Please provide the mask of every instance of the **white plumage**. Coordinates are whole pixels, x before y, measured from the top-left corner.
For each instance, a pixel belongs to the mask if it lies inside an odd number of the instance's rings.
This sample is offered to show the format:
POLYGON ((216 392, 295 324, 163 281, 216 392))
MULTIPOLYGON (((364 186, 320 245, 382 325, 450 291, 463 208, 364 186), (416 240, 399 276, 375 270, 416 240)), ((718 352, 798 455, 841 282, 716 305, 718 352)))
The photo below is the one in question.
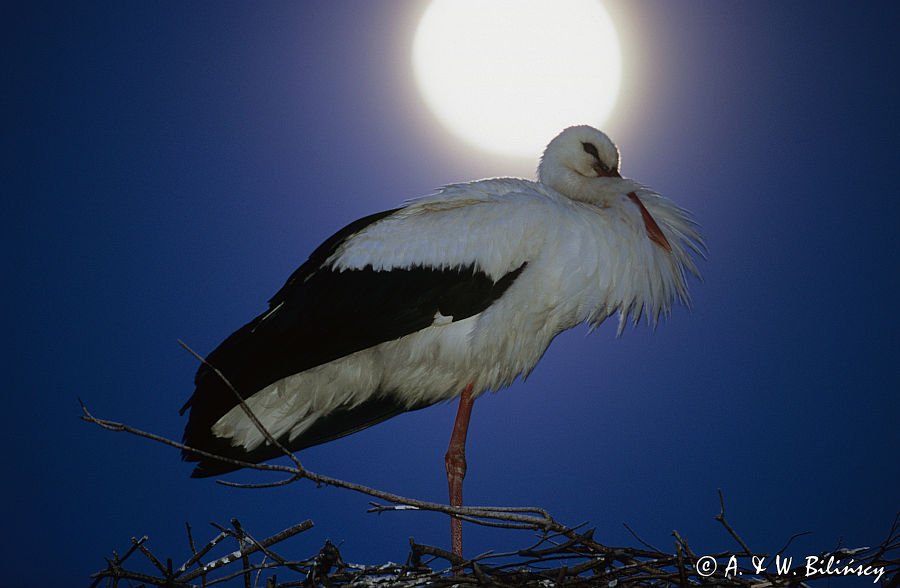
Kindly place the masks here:
MULTIPOLYGON (((518 376, 530 373, 556 334, 585 322, 595 326, 618 311, 620 332, 630 314, 635 320, 645 311, 653 324, 661 313, 668 313, 675 298, 688 303, 685 272, 697 273, 689 252, 698 252, 699 236, 689 216, 674 204, 630 180, 594 177, 591 191, 581 194, 585 201, 572 200, 541 183, 517 179, 492 179, 448 186, 434 195, 413 201, 400 211, 372 225, 348 239, 326 262, 337 271, 370 267, 380 271, 424 265, 448 270, 472 263, 496 280, 528 261, 527 267, 502 297, 482 313, 452 324, 440 319, 436 325, 275 382, 248 399, 250 406, 275 437, 285 433, 292 441, 316 419, 339 408, 359 405, 376 389, 390 389, 398 402, 408 407, 453 399, 468 382, 474 382, 475 395, 507 386, 518 376), (639 209, 624 195, 634 190, 670 240, 671 253, 648 240, 639 209)), ((217 423, 213 432, 251 450, 265 441, 238 405, 217 423)))
MULTIPOLYGON (((269 309, 229 337, 207 359, 228 377, 269 432, 294 451, 357 431, 395 415, 460 396, 460 409, 446 459, 452 504, 461 504, 465 435, 473 399, 485 391, 501 389, 532 370, 556 335, 583 322, 593 327, 618 312, 620 333, 630 317, 636 323, 643 314, 652 325, 678 301, 688 304, 687 274, 698 274, 692 257, 705 251, 697 226, 686 211, 635 181, 620 177, 618 150, 605 134, 588 126, 569 127, 549 143, 540 163, 537 182, 505 178, 451 185, 402 207, 355 221, 324 242, 272 298, 269 309)), ((198 372, 185 439, 187 445, 250 463, 277 456, 215 373, 203 365, 198 372)), ((236 468, 185 450, 184 459, 200 462, 193 475, 208 476, 236 468)), ((454 522, 454 550, 461 553, 461 532, 454 522)))
MULTIPOLYGON (((642 185, 619 175, 619 151, 604 133, 585 125, 566 129, 548 144, 538 168, 538 182, 505 178, 455 184, 399 208, 356 220, 325 241, 272 298, 268 309, 223 342, 206 359, 232 382, 270 434, 294 451, 352 433, 400 413, 460 397, 459 409, 446 459, 451 505, 462 505, 466 433, 473 400, 485 391, 501 389, 532 370, 556 335, 583 322, 593 327, 618 312, 620 334, 630 316, 635 323, 644 315, 652 325, 678 301, 688 304, 687 274, 698 274, 692 257, 705 251, 697 226, 686 211, 642 185)), ((259 462, 279 455, 247 417, 232 393, 213 370, 203 365, 197 372, 195 393, 182 410, 192 409, 184 437, 187 446, 247 462, 259 462)), ((184 459, 200 462, 193 476, 215 475, 238 467, 185 450, 184 459)), ((461 522, 453 519, 453 551, 462 554, 461 522)))

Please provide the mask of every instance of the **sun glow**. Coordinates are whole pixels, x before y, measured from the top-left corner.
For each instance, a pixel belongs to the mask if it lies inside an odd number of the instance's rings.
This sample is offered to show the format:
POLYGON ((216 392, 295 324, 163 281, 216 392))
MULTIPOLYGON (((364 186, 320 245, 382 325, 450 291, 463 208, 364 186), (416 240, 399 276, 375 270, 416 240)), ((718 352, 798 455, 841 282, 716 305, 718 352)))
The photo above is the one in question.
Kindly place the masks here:
POLYGON ((434 0, 422 16, 413 42, 413 65, 419 88, 436 117, 449 129, 468 142, 486 150, 507 155, 534 157, 561 128, 576 124, 602 126, 614 107, 620 86, 621 60, 618 37, 606 10, 595 0, 434 0))

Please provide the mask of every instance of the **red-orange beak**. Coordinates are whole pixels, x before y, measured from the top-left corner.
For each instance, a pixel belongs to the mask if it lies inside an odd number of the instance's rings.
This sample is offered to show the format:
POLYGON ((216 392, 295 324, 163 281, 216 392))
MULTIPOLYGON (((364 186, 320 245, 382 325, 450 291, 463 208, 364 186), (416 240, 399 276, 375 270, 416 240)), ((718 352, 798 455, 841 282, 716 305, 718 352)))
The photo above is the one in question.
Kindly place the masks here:
POLYGON ((649 238, 655 243, 670 253, 672 248, 659 226, 638 197, 635 192, 631 191, 627 195, 638 207, 645 225, 646 231, 649 238))

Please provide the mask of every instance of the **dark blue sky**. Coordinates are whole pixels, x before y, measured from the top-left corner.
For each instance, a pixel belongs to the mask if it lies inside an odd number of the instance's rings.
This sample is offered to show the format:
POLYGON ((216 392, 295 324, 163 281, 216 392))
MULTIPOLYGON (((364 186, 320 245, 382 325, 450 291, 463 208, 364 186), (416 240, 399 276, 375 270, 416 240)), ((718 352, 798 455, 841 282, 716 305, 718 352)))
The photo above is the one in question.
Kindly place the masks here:
MULTIPOLYGON (((313 554, 327 537, 342 544, 345 560, 367 563, 405 559, 409 540, 448 546, 447 521, 429 514, 369 515, 364 497, 304 483, 265 491, 234 490, 188 477, 191 468, 171 449, 99 430, 79 421, 79 396, 98 414, 178 439, 185 421, 176 413, 191 392, 195 361, 175 344, 179 338, 203 353, 263 308, 266 300, 320 241, 351 219, 392 207, 445 183, 496 175, 531 175, 537 162, 488 156, 460 144, 436 123, 416 94, 407 53, 422 2, 20 4, 4 8, 3 197, 5 297, 10 325, 4 352, 7 472, 3 486, 5 575, 23 583, 39 565, 47 582, 80 583, 134 536, 148 535, 160 554, 180 559, 187 551, 182 527, 238 517, 259 537, 311 517, 317 525, 294 543, 297 557, 313 554)), ((732 523, 755 550, 775 552, 793 532, 813 531, 791 548, 798 557, 843 544, 868 545, 881 541, 899 507, 900 320, 894 307, 900 274, 897 56, 896 9, 892 4, 615 2, 607 8, 627 42, 622 104, 630 116, 608 125, 623 153, 623 170, 693 211, 703 226, 710 253, 693 285, 694 310, 679 309, 654 332, 644 325, 616 339, 612 323, 587 337, 583 327, 559 337, 528 381, 477 401, 469 436, 468 503, 543 506, 564 523, 590 522, 602 543, 631 544, 624 521, 651 542, 668 547, 677 528, 698 553, 736 548, 712 517, 718 512, 717 487, 724 490, 732 523)), ((446 500, 443 458, 456 405, 446 405, 407 415, 300 455, 309 469, 418 498, 446 500)), ((530 537, 467 527, 467 552, 526 545, 530 537)), ((234 480, 265 481, 261 475, 241 473, 234 480)))

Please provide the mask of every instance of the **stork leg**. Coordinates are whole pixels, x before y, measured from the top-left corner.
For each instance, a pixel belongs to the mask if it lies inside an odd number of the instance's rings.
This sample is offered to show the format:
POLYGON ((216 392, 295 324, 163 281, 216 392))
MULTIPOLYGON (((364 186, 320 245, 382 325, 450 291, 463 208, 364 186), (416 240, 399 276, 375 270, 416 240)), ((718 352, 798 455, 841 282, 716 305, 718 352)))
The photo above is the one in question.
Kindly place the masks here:
MULTIPOLYGON (((472 394, 473 386, 470 382, 463 390, 459 398, 459 404, 448 449, 445 458, 445 463, 448 481, 450 506, 462 506, 462 486, 466 471, 465 446, 470 417, 474 401, 472 394)), ((451 536, 452 550, 455 555, 462 557, 462 520, 451 516, 451 536)))

